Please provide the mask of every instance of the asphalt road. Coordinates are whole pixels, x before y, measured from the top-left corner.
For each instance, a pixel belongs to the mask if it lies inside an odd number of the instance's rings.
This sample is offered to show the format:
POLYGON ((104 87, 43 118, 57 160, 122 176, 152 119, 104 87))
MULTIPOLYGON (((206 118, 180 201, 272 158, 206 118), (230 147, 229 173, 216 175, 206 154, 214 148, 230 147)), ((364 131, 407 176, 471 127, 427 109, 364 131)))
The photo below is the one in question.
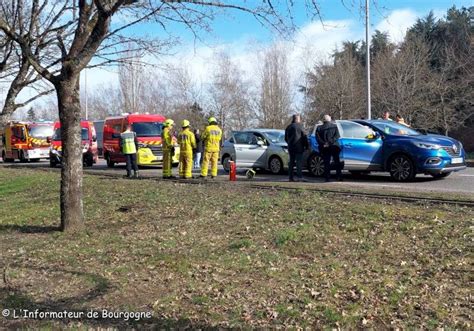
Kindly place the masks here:
MULTIPOLYGON (((347 188, 355 189, 360 188, 384 191, 384 190, 397 191, 436 192, 474 194, 474 168, 467 168, 466 170, 454 173, 444 179, 434 180, 431 176, 417 175, 415 182, 405 183, 401 183, 393 182, 388 174, 384 173, 372 173, 369 175, 355 178, 348 173, 344 173, 344 181, 325 183, 322 179, 309 176, 309 174, 305 173, 305 179, 316 185, 323 185, 335 187, 342 189, 347 188)), ((110 174, 125 174, 125 164, 116 165, 113 169, 107 167, 104 160, 100 159, 99 163, 90 168, 85 168, 87 172, 110 174)), ((257 182, 288 182, 287 175, 275 175, 265 172, 258 172, 252 181, 257 182)), ((0 163, 2 165, 16 167, 49 168, 49 161, 41 161, 34 163, 0 163)), ((161 167, 142 167, 139 174, 143 177, 161 177, 162 172, 161 167)), ((220 167, 217 181, 228 181, 228 174, 220 167)), ((237 180, 241 180, 245 178, 245 169, 238 169, 237 176, 237 180)), ((199 176, 199 171, 194 171, 194 176, 199 176)), ((177 175, 177 168, 173 168, 174 175, 177 175)))

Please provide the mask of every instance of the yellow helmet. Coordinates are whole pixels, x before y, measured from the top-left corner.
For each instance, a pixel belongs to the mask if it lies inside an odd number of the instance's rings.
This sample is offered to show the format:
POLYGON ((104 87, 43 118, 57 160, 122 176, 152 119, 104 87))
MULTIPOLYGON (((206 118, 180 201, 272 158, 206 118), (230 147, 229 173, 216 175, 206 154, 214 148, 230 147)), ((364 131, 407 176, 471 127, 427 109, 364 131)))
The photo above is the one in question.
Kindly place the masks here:
POLYGON ((208 119, 208 123, 210 124, 214 122, 217 123, 217 119, 215 117, 211 117, 208 119))
POLYGON ((185 128, 190 126, 190 122, 189 121, 185 119, 185 120, 182 121, 182 128, 185 128))
POLYGON ((166 121, 165 119, 164 125, 165 127, 174 125, 174 121, 171 119, 167 119, 166 121))

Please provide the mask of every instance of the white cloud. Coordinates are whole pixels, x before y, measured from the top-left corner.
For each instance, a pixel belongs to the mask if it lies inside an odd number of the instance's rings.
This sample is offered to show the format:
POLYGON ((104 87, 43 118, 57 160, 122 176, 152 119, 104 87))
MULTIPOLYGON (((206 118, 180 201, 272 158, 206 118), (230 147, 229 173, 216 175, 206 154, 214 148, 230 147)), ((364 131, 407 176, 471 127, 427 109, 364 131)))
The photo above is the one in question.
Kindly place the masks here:
POLYGON ((410 9, 400 9, 393 11, 384 19, 376 25, 375 29, 379 30, 383 32, 387 32, 392 42, 398 43, 403 41, 405 35, 408 29, 415 23, 417 19, 420 15, 414 11, 410 9))
MULTIPOLYGON (((318 21, 312 22, 302 27, 295 34, 292 40, 279 41, 289 49, 287 54, 291 73, 296 84, 302 77, 305 71, 312 67, 316 61, 330 59, 330 54, 346 40, 359 40, 364 38, 364 23, 355 19, 349 20, 324 21, 324 26, 318 21)), ((217 43, 213 45, 183 45, 175 49, 173 55, 167 56, 162 56, 158 59, 146 59, 158 67, 169 65, 187 69, 194 81, 204 89, 211 80, 214 66, 214 54, 219 51, 224 51, 228 53, 233 61, 245 72, 248 78, 255 79, 259 60, 258 52, 270 45, 270 40, 265 44, 254 42, 255 36, 248 35, 229 43, 217 43)), ((389 33, 391 41, 396 42, 402 41, 407 29, 415 23, 416 19, 423 15, 410 9, 400 9, 390 12, 388 16, 374 26, 372 33, 376 29, 389 33)), ((99 85, 118 84, 117 68, 95 68, 87 70, 87 90, 91 91, 99 85)), ((81 74, 81 86, 84 92, 85 86, 85 74, 81 74)), ((434 11, 438 17, 442 16, 442 11, 434 11)))

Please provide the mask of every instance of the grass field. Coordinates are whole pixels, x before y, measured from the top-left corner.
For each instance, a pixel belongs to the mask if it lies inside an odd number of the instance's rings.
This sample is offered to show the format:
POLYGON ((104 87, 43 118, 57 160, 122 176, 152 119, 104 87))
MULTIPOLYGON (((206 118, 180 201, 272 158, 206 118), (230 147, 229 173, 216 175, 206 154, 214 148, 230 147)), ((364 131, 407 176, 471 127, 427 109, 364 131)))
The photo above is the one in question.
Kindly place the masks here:
POLYGON ((123 327, 127 326, 146 327, 202 328, 225 327, 253 328, 258 327, 359 328, 472 328, 471 291, 473 209, 458 207, 412 205, 320 195, 302 190, 297 192, 261 191, 243 186, 191 185, 145 180, 132 181, 85 175, 84 186, 87 232, 79 235, 70 235, 55 231, 59 221, 58 198, 59 174, 0 168, 0 241, 2 246, 0 308, 48 311, 115 311, 152 312, 153 317, 137 321, 118 319, 45 320, 0 318, 0 327, 123 327))

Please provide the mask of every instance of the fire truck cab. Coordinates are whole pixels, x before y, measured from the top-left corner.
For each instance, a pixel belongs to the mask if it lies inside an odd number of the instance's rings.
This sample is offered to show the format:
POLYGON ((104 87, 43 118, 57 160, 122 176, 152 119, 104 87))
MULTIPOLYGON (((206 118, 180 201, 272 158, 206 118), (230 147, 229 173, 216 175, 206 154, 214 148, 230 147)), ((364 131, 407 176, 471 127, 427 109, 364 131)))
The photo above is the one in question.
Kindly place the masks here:
POLYGON ((47 139, 53 135, 53 122, 9 122, 0 132, 1 139, 0 146, 2 158, 5 162, 14 162, 17 158, 21 162, 36 161, 49 158, 49 144, 47 139))
MULTIPOLYGON (((83 162, 84 166, 90 167, 98 161, 98 154, 97 141, 95 129, 94 124, 91 122, 83 120, 80 124, 81 126, 81 138, 82 142, 83 162)), ((50 155, 50 167, 54 168, 56 165, 61 164, 62 160, 62 151, 61 130, 61 126, 60 122, 54 122, 54 133, 50 141, 50 147, 49 151, 50 155)))
MULTIPOLYGON (((155 114, 125 114, 120 116, 106 118, 103 129, 103 152, 104 158, 107 162, 108 167, 113 167, 116 163, 125 162, 125 157, 122 153, 120 147, 120 134, 126 130, 127 125, 131 125, 134 132, 136 133, 139 144, 139 149, 137 153, 137 165, 154 165, 161 164, 163 159, 161 136, 163 128, 163 124, 165 117, 155 114)), ((175 153, 172 162, 176 165, 179 161, 179 147, 175 147, 175 153)))

